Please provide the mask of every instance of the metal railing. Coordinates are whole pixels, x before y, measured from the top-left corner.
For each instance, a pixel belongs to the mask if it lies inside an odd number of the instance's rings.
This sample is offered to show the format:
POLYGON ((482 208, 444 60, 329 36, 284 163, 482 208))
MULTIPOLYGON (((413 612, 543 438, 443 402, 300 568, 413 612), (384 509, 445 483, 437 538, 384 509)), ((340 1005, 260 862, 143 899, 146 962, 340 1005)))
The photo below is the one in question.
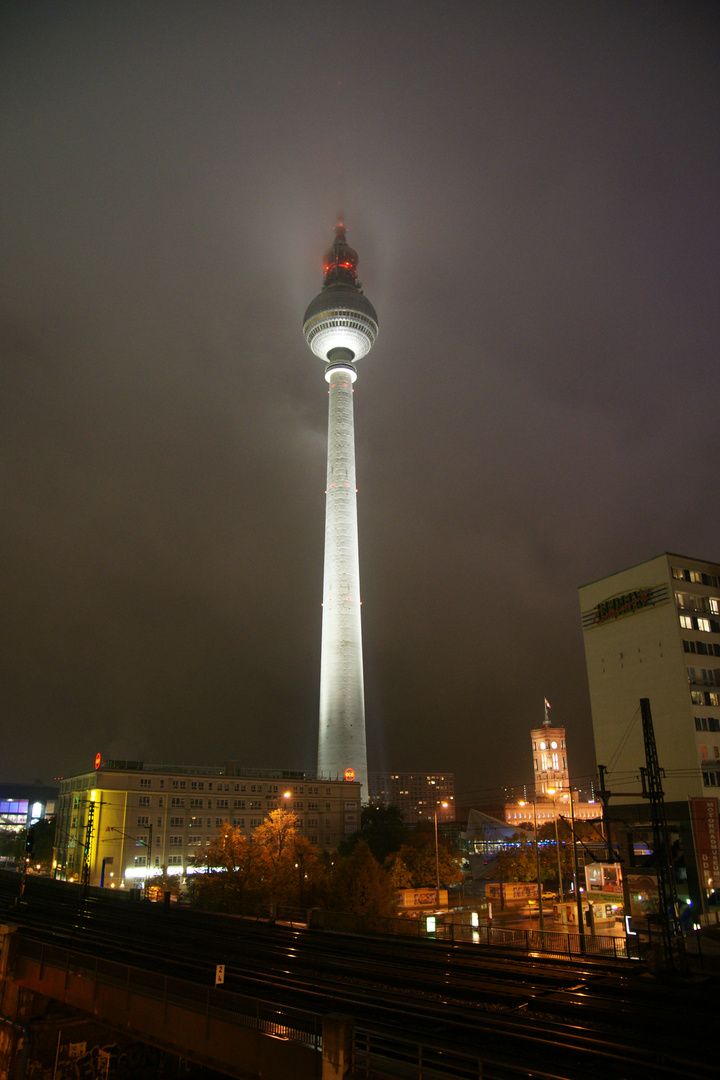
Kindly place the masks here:
POLYGON ((572 958, 596 958, 607 960, 627 961, 640 959, 640 946, 636 937, 601 935, 585 935, 527 929, 498 928, 487 926, 475 927, 465 922, 436 922, 434 931, 427 930, 426 918, 376 917, 313 909, 308 915, 308 928, 380 936, 398 936, 455 943, 464 943, 490 947, 500 947, 521 951, 527 955, 538 954, 572 958))
POLYGON ((357 1080, 368 1079, 407 1080, 411 1077, 415 1080, 481 1080, 483 1072, 481 1059, 477 1056, 410 1040, 390 1034, 370 1030, 356 1025, 353 1037, 353 1075, 357 1080))

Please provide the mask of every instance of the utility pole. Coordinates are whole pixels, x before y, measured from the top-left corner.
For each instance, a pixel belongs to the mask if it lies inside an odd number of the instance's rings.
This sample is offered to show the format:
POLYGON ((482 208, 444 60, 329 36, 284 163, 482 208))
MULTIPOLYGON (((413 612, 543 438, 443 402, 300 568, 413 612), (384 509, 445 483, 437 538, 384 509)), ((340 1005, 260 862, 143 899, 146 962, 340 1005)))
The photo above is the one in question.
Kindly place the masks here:
POLYGON ((607 848, 607 854, 608 862, 612 863, 620 861, 619 856, 614 850, 612 844, 611 825, 609 811, 609 800, 612 793, 607 790, 605 786, 605 775, 607 771, 607 767, 603 765, 598 765, 599 786, 600 788, 599 795, 602 805, 602 810, 603 830, 607 848))
POLYGON ((91 845, 94 823, 95 802, 91 800, 88 804, 85 832, 85 838, 81 879, 82 889, 83 895, 86 895, 89 884, 90 876, 90 859, 91 845))
POLYGON ((679 915, 679 908, 662 784, 662 771, 659 765, 649 700, 641 697, 640 702, 646 761, 646 768, 641 770, 644 797, 648 798, 650 804, 655 860, 660 906, 660 925, 667 965, 670 971, 678 970, 682 974, 687 972, 687 960, 683 935, 679 915))

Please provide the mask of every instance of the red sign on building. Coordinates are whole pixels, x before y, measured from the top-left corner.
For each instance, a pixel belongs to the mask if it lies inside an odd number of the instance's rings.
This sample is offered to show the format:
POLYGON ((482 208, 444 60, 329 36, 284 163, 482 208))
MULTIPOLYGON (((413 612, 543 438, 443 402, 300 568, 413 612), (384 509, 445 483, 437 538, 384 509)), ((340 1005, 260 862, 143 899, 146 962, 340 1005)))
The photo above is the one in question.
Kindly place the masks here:
POLYGON ((720 829, 718 817, 718 797, 690 799, 696 849, 696 856, 702 889, 709 890, 720 888, 720 829))

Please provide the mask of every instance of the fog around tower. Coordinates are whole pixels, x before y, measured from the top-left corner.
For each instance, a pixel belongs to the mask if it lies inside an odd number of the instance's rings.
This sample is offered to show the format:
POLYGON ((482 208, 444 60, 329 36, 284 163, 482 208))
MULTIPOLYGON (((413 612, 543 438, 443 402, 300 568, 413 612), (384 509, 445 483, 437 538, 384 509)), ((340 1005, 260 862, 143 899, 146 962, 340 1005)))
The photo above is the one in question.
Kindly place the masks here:
POLYGON ((492 798, 500 785, 530 780, 529 729, 542 721, 544 697, 567 730, 571 772, 578 782, 593 775, 594 760, 577 586, 667 550, 720 561, 717 505, 718 421, 718 13, 713 5, 403 3, 226 5, 206 3, 16 5, 3 35, 0 368, 3 587, 0 667, 1 779, 46 781, 88 768, 97 750, 107 757, 313 769, 317 744, 327 402, 322 366, 302 341, 302 314, 319 287, 340 199, 365 292, 378 312, 380 339, 359 369, 354 399, 369 768, 455 771, 459 802, 492 798))

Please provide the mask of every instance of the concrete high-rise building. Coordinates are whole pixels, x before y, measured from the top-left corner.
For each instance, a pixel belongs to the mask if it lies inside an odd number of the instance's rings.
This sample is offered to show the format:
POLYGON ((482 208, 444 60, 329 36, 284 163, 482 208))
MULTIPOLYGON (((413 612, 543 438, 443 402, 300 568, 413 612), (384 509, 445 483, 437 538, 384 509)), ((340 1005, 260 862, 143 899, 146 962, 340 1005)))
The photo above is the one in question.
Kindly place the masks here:
POLYGON ((663 789, 667 803, 714 795, 720 785, 720 565, 674 554, 665 554, 582 587, 579 592, 597 761, 608 768, 607 786, 611 790, 641 793, 640 768, 646 766, 640 711, 640 698, 649 698, 659 763, 664 770, 663 789))
POLYGON ((403 773, 371 772, 369 776, 369 802, 375 805, 396 806, 402 811, 404 820, 408 824, 424 821, 433 821, 436 813, 439 822, 451 822, 455 820, 455 790, 453 773, 431 773, 407 772, 403 773))
POLYGON ((304 315, 303 332, 311 351, 325 362, 325 378, 329 387, 328 444, 318 758, 318 778, 359 780, 363 803, 368 801, 368 789, 361 623, 353 405, 353 385, 357 377, 356 363, 369 352, 379 334, 375 309, 362 292, 357 276, 358 255, 346 242, 346 227, 341 223, 336 226, 335 242, 325 255, 322 290, 309 305, 304 315))

